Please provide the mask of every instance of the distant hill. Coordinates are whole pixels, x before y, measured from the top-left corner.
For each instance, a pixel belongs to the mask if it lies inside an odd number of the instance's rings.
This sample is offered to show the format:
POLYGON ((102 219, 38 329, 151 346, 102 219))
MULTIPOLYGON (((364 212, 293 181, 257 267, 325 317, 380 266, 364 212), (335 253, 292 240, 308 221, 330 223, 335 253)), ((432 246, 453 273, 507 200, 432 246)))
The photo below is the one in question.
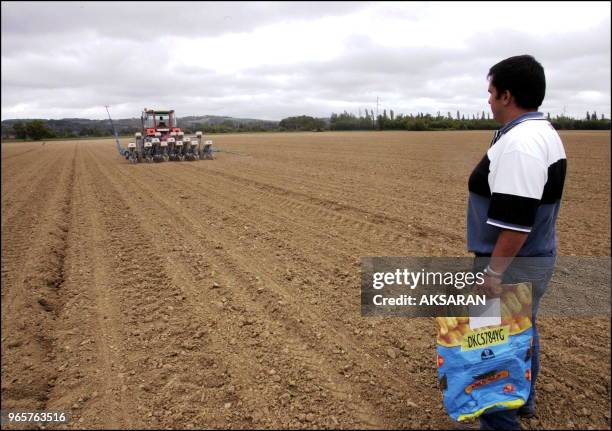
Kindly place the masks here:
POLYGON ((225 116, 218 116, 207 115, 203 116, 190 116, 182 117, 178 118, 179 125, 205 124, 216 125, 222 124, 225 122, 229 121, 236 124, 263 124, 278 125, 277 121, 262 120, 258 119, 241 118, 237 118, 225 116))
MULTIPOLYGON (((1 122, 1 128, 2 138, 9 138, 14 136, 13 125, 17 123, 26 123, 36 120, 42 121, 45 127, 58 137, 103 136, 112 135, 112 128, 108 119, 102 120, 95 120, 76 118, 67 118, 58 120, 38 119, 8 119, 1 122)), ((224 116, 203 115, 205 116, 190 116, 177 118, 178 125, 188 133, 200 130, 207 132, 249 131, 254 130, 261 131, 277 129, 279 122, 274 121, 244 118, 236 118, 224 116)), ((126 119, 112 119, 119 135, 130 135, 140 130, 141 126, 140 118, 130 118, 126 119)))

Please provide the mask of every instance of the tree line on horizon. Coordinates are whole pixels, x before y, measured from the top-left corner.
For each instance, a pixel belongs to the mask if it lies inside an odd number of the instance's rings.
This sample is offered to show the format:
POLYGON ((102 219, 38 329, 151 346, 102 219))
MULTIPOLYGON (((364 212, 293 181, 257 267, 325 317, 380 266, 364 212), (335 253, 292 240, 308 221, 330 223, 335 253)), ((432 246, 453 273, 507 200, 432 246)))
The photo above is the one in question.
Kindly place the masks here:
MULTIPOLYGON (((364 115, 356 115, 345 111, 339 114, 333 112, 329 118, 315 118, 307 115, 288 117, 279 122, 261 121, 245 122, 226 120, 218 124, 190 124, 182 129, 189 135, 199 130, 206 134, 253 132, 302 131, 397 130, 418 131, 465 130, 494 130, 500 127, 491 117, 489 113, 482 112, 479 116, 474 115, 468 116, 457 111, 454 117, 449 111, 445 116, 439 112, 435 115, 421 113, 396 116, 392 109, 388 115, 386 109, 378 116, 366 109, 364 115)), ((2 139, 34 140, 88 137, 101 137, 114 136, 110 126, 84 126, 76 124, 70 127, 52 127, 58 121, 37 119, 28 121, 11 121, 9 125, 2 122, 2 139)), ((610 130, 612 123, 601 114, 586 112, 585 118, 578 119, 566 116, 557 116, 553 118, 547 113, 547 118, 556 130, 610 130)), ((132 135, 141 130, 132 126, 118 127, 118 133, 123 136, 132 135)))
MULTIPOLYGON (((490 114, 483 111, 479 117, 474 114, 467 116, 457 111, 454 117, 449 111, 445 116, 439 112, 435 115, 421 113, 405 115, 401 114, 396 116, 392 109, 387 116, 386 108, 381 115, 376 116, 373 111, 366 110, 364 116, 357 116, 346 111, 340 114, 331 113, 329 130, 398 130, 421 131, 456 130, 496 130, 501 126, 491 118, 490 114)), ((610 130, 610 119, 606 119, 603 114, 599 115, 595 112, 591 113, 587 112, 585 119, 578 119, 566 116, 557 116, 553 118, 547 113, 547 118, 556 130, 610 130)))
MULTIPOLYGON (((68 119, 60 120, 46 120, 37 119, 33 120, 9 120, 2 122, 2 139, 32 140, 81 138, 96 137, 109 137, 114 136, 113 130, 107 120, 89 121, 85 124, 68 119)), ((199 130, 206 134, 278 131, 278 122, 263 120, 245 122, 241 121, 225 120, 217 124, 203 123, 190 123, 180 128, 186 133, 192 134, 199 130)), ((134 125, 120 125, 118 120, 115 125, 119 136, 132 136, 137 132, 141 132, 140 128, 134 125)))

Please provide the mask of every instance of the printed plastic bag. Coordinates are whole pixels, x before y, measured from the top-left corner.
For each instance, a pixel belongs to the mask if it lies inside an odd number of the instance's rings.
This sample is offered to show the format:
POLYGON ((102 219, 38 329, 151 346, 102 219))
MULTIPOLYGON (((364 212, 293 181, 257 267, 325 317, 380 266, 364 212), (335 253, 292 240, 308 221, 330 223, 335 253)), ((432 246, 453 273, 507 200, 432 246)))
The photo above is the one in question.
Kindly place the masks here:
POLYGON ((469 317, 436 317, 439 327, 437 342, 437 355, 438 377, 443 394, 444 406, 451 417, 458 422, 476 418, 484 413, 519 408, 525 403, 529 395, 531 382, 531 361, 533 337, 533 330, 531 322, 531 283, 521 283, 514 285, 503 285, 501 300, 501 325, 471 329, 469 317))

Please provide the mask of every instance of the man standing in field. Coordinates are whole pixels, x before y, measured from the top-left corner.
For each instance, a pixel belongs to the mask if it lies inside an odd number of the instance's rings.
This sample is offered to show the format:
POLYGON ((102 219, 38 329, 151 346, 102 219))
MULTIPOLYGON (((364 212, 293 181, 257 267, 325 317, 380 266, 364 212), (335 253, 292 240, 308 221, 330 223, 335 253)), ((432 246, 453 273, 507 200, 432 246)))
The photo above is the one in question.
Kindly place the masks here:
POLYGON ((522 281, 531 281, 533 292, 533 318, 534 340, 532 362, 531 394, 525 405, 519 409, 494 412, 480 416, 480 429, 520 429, 519 417, 532 417, 535 413, 535 386, 539 368, 539 337, 536 325, 536 315, 540 300, 553 274, 557 245, 555 226, 560 206, 566 171, 566 156, 560 137, 551 125, 538 110, 544 98, 546 85, 543 66, 530 55, 522 55, 505 59, 489 69, 489 103, 495 120, 503 126, 495 134, 490 147, 469 178, 469 195, 467 221, 467 249, 488 262, 485 272, 485 286, 490 289, 502 283, 517 281, 513 272, 512 261, 514 257, 537 257, 527 272, 520 275, 522 281))

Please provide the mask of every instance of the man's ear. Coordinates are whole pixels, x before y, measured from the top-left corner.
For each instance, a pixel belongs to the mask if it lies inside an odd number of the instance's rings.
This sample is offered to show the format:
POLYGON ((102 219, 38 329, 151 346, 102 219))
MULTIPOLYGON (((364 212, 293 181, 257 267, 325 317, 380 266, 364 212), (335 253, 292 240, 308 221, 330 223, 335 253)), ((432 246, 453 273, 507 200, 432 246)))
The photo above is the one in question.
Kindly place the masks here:
POLYGON ((509 90, 504 90, 502 94, 501 95, 501 100, 504 105, 507 106, 511 104, 513 100, 513 97, 509 90))

